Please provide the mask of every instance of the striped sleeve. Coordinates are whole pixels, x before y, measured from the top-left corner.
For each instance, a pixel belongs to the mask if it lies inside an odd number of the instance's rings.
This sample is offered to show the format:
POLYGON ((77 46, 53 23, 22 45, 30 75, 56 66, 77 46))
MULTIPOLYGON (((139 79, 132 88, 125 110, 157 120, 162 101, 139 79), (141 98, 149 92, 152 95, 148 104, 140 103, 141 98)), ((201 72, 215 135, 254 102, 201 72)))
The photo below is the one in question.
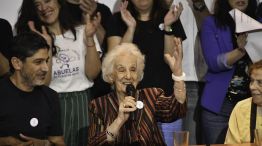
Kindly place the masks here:
POLYGON ((177 101, 174 94, 168 97, 166 97, 164 92, 162 89, 158 88, 152 88, 152 89, 156 96, 155 101, 156 117, 158 121, 163 122, 172 122, 176 120, 185 116, 186 115, 187 107, 187 103, 186 101, 182 104, 177 101))
POLYGON ((91 146, 95 146, 100 145, 107 144, 107 141, 106 128, 104 124, 102 119, 99 117, 98 113, 102 113, 98 110, 97 104, 95 100, 92 100, 89 105, 89 122, 90 124, 88 128, 88 145, 91 146))

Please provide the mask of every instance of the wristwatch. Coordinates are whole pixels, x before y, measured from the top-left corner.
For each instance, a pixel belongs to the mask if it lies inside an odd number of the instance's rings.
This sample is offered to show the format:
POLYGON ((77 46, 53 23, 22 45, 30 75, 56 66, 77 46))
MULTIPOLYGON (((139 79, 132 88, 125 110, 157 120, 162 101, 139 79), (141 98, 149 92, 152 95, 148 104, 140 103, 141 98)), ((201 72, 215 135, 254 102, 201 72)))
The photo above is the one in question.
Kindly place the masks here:
POLYGON ((173 31, 171 26, 165 29, 164 24, 165 23, 161 23, 160 25, 159 23, 159 28, 164 34, 169 35, 173 35, 173 31))
POLYGON ((173 30, 171 26, 165 29, 163 29, 164 34, 169 35, 173 35, 173 30))
POLYGON ((193 7, 196 11, 200 11, 200 12, 204 10, 206 7, 205 2, 203 1, 197 1, 193 2, 193 7))

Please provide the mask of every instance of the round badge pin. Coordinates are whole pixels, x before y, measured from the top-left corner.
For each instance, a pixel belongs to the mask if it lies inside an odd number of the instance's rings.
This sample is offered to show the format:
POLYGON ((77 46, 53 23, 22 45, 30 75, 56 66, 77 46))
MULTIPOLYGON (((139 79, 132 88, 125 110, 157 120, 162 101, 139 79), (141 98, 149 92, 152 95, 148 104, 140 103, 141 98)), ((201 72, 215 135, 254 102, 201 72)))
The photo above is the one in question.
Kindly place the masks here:
POLYGON ((162 24, 159 24, 159 28, 162 32, 164 29, 164 23, 160 23, 162 24))
POLYGON ((136 103, 136 107, 139 109, 141 109, 145 106, 144 105, 142 101, 138 101, 136 103))
POLYGON ((38 124, 38 119, 37 118, 33 118, 30 120, 30 124, 32 127, 36 127, 38 124))

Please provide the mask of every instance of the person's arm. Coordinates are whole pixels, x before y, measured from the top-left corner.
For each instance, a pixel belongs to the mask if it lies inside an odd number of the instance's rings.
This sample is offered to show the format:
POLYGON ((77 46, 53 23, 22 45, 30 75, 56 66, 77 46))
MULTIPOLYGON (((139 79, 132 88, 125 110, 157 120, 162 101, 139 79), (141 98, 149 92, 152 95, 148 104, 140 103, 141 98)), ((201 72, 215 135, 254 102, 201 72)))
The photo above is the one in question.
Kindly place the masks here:
MULTIPOLYGON (((96 14, 95 14, 97 11, 98 5, 96 1, 94 0, 82 0, 84 1, 80 1, 80 6, 79 6, 82 11, 83 11, 83 16, 84 22, 86 22, 85 18, 86 14, 89 14, 91 16, 91 20, 96 14)), ((102 45, 102 44, 104 40, 106 31, 105 30, 101 23, 99 23, 97 27, 96 34, 98 40, 100 45, 102 45)))
POLYGON ((174 46, 173 51, 170 55, 170 53, 165 53, 165 58, 172 72, 173 72, 172 77, 174 81, 174 88, 173 95, 169 97, 165 97, 163 91, 159 89, 159 97, 157 97, 156 102, 155 101, 157 120, 158 119, 163 122, 171 122, 177 119, 184 117, 186 114, 186 92, 184 80, 185 77, 184 77, 182 69, 182 60, 183 56, 181 40, 178 38, 174 38, 174 46))
POLYGON ((96 32, 96 35, 100 45, 102 45, 105 37, 106 32, 104 28, 101 24, 99 24, 96 32))
MULTIPOLYGON (((90 103, 89 110, 89 115, 90 125, 88 131, 88 136, 89 134, 88 141, 88 145, 92 146, 101 145, 106 143, 111 144, 109 143, 114 143, 116 139, 119 134, 119 131, 128 119, 130 114, 130 112, 134 112, 136 109, 136 105, 135 98, 130 96, 127 96, 119 105, 118 115, 116 119, 111 123, 103 123, 103 121, 99 116, 99 112, 97 107, 96 106, 98 103, 95 103, 94 100, 90 103)), ((104 102, 99 102, 99 103, 103 103, 104 102)))
POLYGON ((172 32, 174 31, 178 31, 176 30, 172 30, 172 26, 171 25, 176 22, 179 18, 183 9, 182 3, 178 3, 180 4, 176 6, 174 5, 172 5, 170 9, 165 16, 164 21, 164 30, 165 34, 164 39, 164 53, 168 53, 170 54, 174 51, 172 51, 175 45, 174 44, 174 40, 173 42, 174 36, 172 32), (171 34, 166 34, 169 33, 171 34))
MULTIPOLYGON (((17 146, 33 146, 31 145, 40 146, 51 146, 52 143, 48 140, 43 140, 27 136, 26 136, 22 134, 20 134, 20 139, 10 136, 6 137, 0 137, 0 146, 10 146, 8 145, 17 146), (23 140, 20 140, 21 139, 23 140)), ((61 145, 56 145, 59 146, 61 145)))
POLYGON ((107 143, 106 125, 104 124, 107 124, 103 122, 102 118, 100 118, 98 113, 101 112, 97 110, 100 108, 97 108, 95 103, 94 100, 89 103, 89 107, 88 114, 89 118, 88 135, 88 145, 91 146, 102 145, 106 143, 107 143))
POLYGON ((65 146, 65 144, 63 136, 49 136, 48 139, 50 142, 52 144, 56 146, 65 146))
POLYGON ((237 40, 238 48, 234 49, 231 51, 227 53, 226 52, 226 57, 227 65, 233 66, 231 65, 233 65, 246 54, 245 46, 247 42, 246 43, 247 36, 248 35, 244 33, 242 34, 241 34, 237 36, 237 40))
POLYGON ((6 74, 7 72, 8 74, 9 68, 9 63, 6 57, 0 52, 0 76, 2 76, 6 74))
POLYGON ((92 20, 89 14, 87 14, 87 16, 86 20, 87 20, 85 28, 85 45, 86 49, 85 64, 85 73, 88 78, 88 79, 92 80, 96 78, 100 71, 101 67, 101 63, 98 51, 97 52, 96 44, 94 40, 94 35, 96 31, 97 27, 101 20, 101 18, 100 13, 97 13, 97 17, 92 20))
MULTIPOLYGON (((203 21, 203 25, 202 25, 200 37, 201 37, 201 46, 203 50, 203 54, 206 62, 210 71, 215 73, 216 72, 221 72, 232 69, 232 65, 246 54, 245 53, 244 47, 246 43, 245 39, 247 38, 244 36, 239 37, 239 42, 238 46, 242 48, 236 49, 233 48, 230 50, 222 46, 226 45, 230 45, 230 44, 223 44, 226 42, 222 40, 228 38, 226 38, 227 36, 230 40, 232 36, 227 34, 227 30, 222 31, 217 27, 215 22, 214 17, 210 16, 203 21)), ((227 40, 228 43, 230 42, 227 40)))
POLYGON ((0 137, 0 146, 13 146, 17 145, 30 146, 34 143, 31 141, 24 142, 20 140, 17 138, 10 136, 6 137, 0 137))
POLYGON ((133 42, 133 39, 136 27, 136 21, 129 11, 127 9, 128 1, 126 1, 121 3, 120 11, 122 20, 124 21, 127 27, 127 29, 123 36, 123 37, 116 36, 112 36, 108 38, 108 49, 109 51, 113 49, 116 45, 118 45, 122 43, 129 43, 133 42))
POLYGON ((65 146, 65 144, 63 140, 63 137, 62 136, 52 137, 48 137, 48 139, 44 139, 44 140, 31 137, 21 134, 20 135, 20 136, 23 140, 29 142, 27 143, 31 142, 31 145, 40 146, 54 146, 52 145, 59 146, 65 146))
POLYGON ((86 41, 86 48, 85 65, 85 73, 88 78, 88 79, 93 80, 96 78, 99 73, 101 69, 101 63, 100 59, 99 54, 96 48, 96 44, 94 40, 94 37, 87 37, 85 41, 86 41))

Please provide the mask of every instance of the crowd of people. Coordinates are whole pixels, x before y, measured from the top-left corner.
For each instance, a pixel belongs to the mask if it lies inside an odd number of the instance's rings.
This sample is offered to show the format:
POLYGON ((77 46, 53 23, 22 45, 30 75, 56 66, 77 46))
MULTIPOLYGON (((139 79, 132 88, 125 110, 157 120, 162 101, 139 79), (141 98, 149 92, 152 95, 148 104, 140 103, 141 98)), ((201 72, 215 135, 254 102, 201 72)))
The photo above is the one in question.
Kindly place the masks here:
POLYGON ((245 47, 248 42, 248 32, 236 33, 236 23, 228 12, 234 8, 259 21, 262 20, 262 4, 255 0, 214 0, 214 14, 209 11, 204 0, 119 0, 119 11, 112 13, 107 6, 94 0, 23 0, 14 29, 6 20, 0 19, 0 116, 0 145, 69 146, 126 145, 165 145, 169 146, 173 145, 173 135, 169 135, 176 130, 186 130, 190 133, 189 144, 254 143, 254 129, 261 129, 262 84, 262 60, 253 63, 245 47))

